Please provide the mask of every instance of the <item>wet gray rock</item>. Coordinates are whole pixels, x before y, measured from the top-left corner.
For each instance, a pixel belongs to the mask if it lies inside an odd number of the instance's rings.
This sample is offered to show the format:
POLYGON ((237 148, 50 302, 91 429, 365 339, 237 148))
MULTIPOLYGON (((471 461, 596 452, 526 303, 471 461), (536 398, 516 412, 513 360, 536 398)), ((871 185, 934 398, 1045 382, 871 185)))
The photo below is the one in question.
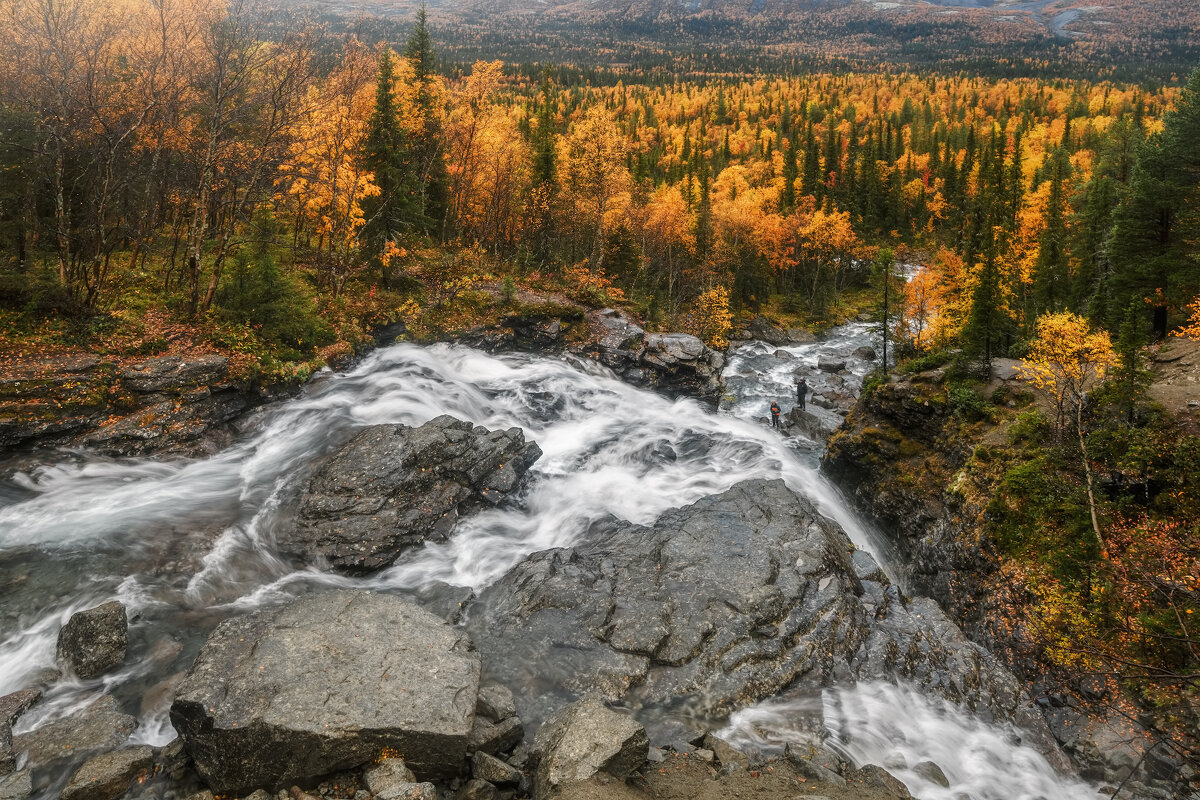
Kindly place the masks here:
POLYGON ((660 391, 671 396, 691 396, 715 404, 722 394, 721 372, 725 364, 724 356, 708 347, 696 336, 680 333, 647 333, 641 325, 626 312, 614 309, 601 309, 587 313, 587 340, 571 345, 568 350, 574 354, 599 361, 632 384, 660 391))
POLYGON ((128 624, 125 606, 117 601, 112 601, 73 615, 60 631, 57 642, 56 658, 60 668, 71 671, 78 677, 85 680, 93 679, 122 664, 125 660, 128 643, 128 624))
POLYGON ((41 691, 36 689, 28 689, 15 692, 0 698, 0 776, 6 775, 13 772, 16 767, 16 755, 13 750, 12 727, 19 717, 40 700, 42 696, 41 691))
POLYGON ((478 751, 494 755, 511 750, 521 742, 524 736, 524 729, 520 719, 514 716, 501 721, 495 722, 477 714, 470 733, 468 751, 478 751))
POLYGON ((481 752, 477 752, 473 754, 471 772, 474 777, 485 780, 497 786, 515 786, 520 783, 522 776, 520 772, 505 762, 491 755, 481 752))
POLYGON ((216 427, 230 421, 250 407, 250 402, 245 394, 232 391, 214 392, 206 387, 199 387, 178 396, 159 400, 99 427, 81 438, 82 444, 109 452, 128 454, 142 453, 161 447, 196 441, 212 431, 216 427))
POLYGON ((498 789, 493 785, 483 780, 477 779, 473 779, 466 782, 458 791, 454 796, 455 800, 499 800, 500 795, 498 789))
POLYGON ((14 737, 13 747, 16 752, 26 752, 28 756, 27 766, 34 770, 55 766, 65 760, 72 760, 113 750, 125 743, 138 726, 136 718, 120 712, 112 696, 104 696, 78 714, 52 722, 34 730, 14 737))
POLYGON ((913 771, 917 774, 929 781, 945 788, 949 788, 949 781, 940 766, 934 762, 930 761, 922 761, 913 766, 913 771))
POLYGON ((824 372, 835 373, 844 370, 846 366, 845 360, 831 356, 821 356, 818 360, 818 369, 824 372))
POLYGON ((116 800, 127 792, 131 785, 138 777, 149 773, 154 765, 154 750, 146 745, 118 750, 95 757, 84 763, 71 777, 60 796, 60 800, 116 800))
POLYGON ((873 347, 863 345, 857 348, 853 352, 853 356, 862 360, 874 362, 878 357, 878 355, 873 347))
POLYGON ((257 788, 278 789, 372 761, 387 747, 401 753, 419 778, 454 776, 462 769, 474 716, 481 662, 466 636, 432 614, 398 597, 367 592, 336 591, 301 597, 281 607, 224 621, 211 635, 178 690, 170 717, 200 775, 216 794, 242 794, 257 788))
POLYGON ((802 344, 815 342, 817 337, 802 328, 784 329, 762 315, 757 315, 736 332, 736 338, 743 340, 755 340, 778 346, 788 344, 802 344))
POLYGON ((541 754, 534 782, 534 799, 539 800, 562 796, 569 797, 571 787, 589 781, 600 773, 619 779, 624 779, 645 763, 649 744, 644 728, 630 716, 609 709, 597 698, 591 696, 558 711, 542 725, 535 738, 535 749, 541 754))
POLYGON ((750 761, 748 756, 728 743, 716 736, 709 734, 704 739, 705 748, 711 752, 724 771, 728 772, 738 769, 749 769, 750 761))
POLYGON ((900 800, 911 800, 912 796, 905 784, 896 778, 884 769, 876 765, 868 764, 857 770, 853 773, 852 779, 867 786, 884 790, 891 796, 900 800))
POLYGON ((400 425, 379 425, 364 429, 317 471, 304 493, 296 524, 276 534, 280 551, 307 561, 324 561, 341 572, 365 573, 389 566, 405 548, 447 538, 459 518, 500 502, 514 491, 541 452, 536 444, 525 441, 522 430, 490 431, 444 414, 417 428, 400 425))
POLYGON ((721 372, 725 365, 725 360, 723 355, 709 348, 697 337, 680 333, 646 334, 644 351, 641 356, 641 365, 652 372, 650 384, 673 395, 688 395, 715 402, 722 393, 721 372))
POLYGON ((614 309, 602 309, 588 313, 587 317, 591 333, 591 355, 605 365, 619 372, 636 366, 644 342, 645 332, 641 325, 626 312, 614 309))
MULTIPOLYGON (((785 432, 792 434, 799 434, 816 441, 823 441, 829 438, 839 425, 841 420, 832 418, 828 415, 819 415, 813 412, 798 407, 794 407, 783 415, 782 426, 785 432)), ((821 406, 819 395, 811 397, 810 402, 814 405, 821 406)))
POLYGON ((25 800, 31 796, 33 791, 32 782, 32 776, 30 770, 26 769, 18 772, 0 777, 0 800, 25 800))
POLYGON ((211 354, 192 357, 166 356, 151 359, 131 365, 120 373, 123 386, 130 391, 142 393, 159 393, 180 392, 200 386, 207 386, 224 379, 228 373, 228 358, 217 354, 211 354))
POLYGON ((480 687, 476 705, 476 713, 481 716, 493 722, 500 722, 517 715, 514 699, 511 691, 506 687, 495 684, 489 684, 480 687))
MULTIPOLYGON (((652 528, 617 521, 599 522, 577 547, 536 553, 483 593, 467 624, 493 675, 504 682, 529 684, 534 690, 519 703, 524 720, 543 718, 562 694, 596 692, 606 700, 654 706, 689 698, 704 713, 726 713, 799 684, 815 689, 849 678, 899 677, 981 713, 1011 720, 1024 701, 1017 681, 985 650, 967 641, 931 600, 904 598, 894 585, 858 578, 846 534, 780 481, 749 481, 687 507, 664 513, 652 528)), ((863 563, 868 576, 882 577, 863 563)))

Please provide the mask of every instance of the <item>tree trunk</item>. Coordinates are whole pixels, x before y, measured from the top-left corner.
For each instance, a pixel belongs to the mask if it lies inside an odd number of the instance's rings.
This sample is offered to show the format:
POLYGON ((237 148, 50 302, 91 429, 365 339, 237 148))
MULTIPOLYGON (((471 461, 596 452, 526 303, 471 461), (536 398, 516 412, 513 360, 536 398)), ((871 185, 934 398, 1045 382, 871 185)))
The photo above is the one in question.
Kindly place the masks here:
POLYGON ((1101 556, 1107 558, 1106 547, 1098 519, 1094 491, 1094 480, 1086 448, 1082 419, 1083 401, 1079 400, 1076 404, 1076 423, 1082 463, 1085 472, 1087 491, 1091 521, 1095 536, 1100 549, 1101 556))

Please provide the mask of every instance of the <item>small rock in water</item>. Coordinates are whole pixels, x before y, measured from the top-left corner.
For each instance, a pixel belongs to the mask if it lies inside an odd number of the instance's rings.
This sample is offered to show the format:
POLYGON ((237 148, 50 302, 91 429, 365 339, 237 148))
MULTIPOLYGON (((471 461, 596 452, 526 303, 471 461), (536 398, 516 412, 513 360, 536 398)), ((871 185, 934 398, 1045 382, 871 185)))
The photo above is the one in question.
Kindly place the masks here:
POLYGON ((818 369, 824 372, 836 373, 846 368, 846 363, 844 359, 839 359, 828 356, 821 356, 818 360, 818 369))
POLYGON ((867 346, 862 346, 853 351, 853 355, 857 358, 868 361, 875 361, 878 356, 874 348, 867 346))
POLYGON ((125 794, 133 782, 150 771, 154 763, 153 749, 147 746, 139 746, 115 751, 92 758, 81 766, 72 776, 60 795, 60 800, 115 800, 125 794))
POLYGON ((128 640, 128 624, 125 606, 117 601, 112 601, 75 614, 60 631, 57 644, 57 660, 60 666, 71 671, 78 677, 85 680, 93 679, 122 664, 126 655, 128 640))
POLYGON ((931 761, 923 761, 916 764, 913 768, 914 772, 929 781, 945 788, 949 788, 949 781, 941 768, 935 763, 931 761))
POLYGON ((484 752, 493 755, 509 751, 520 743, 524 736, 524 729, 518 717, 510 717, 498 723, 494 723, 477 714, 473 723, 468 744, 468 750, 484 752))
POLYGON ((517 716, 515 702, 511 691, 506 687, 496 684, 488 684, 480 688, 476 706, 476 713, 483 716, 493 722, 499 722, 517 716))
POLYGON ((34 689, 27 689, 0 697, 0 776, 8 774, 14 771, 16 767, 16 755, 12 748, 12 734, 11 727, 23 713, 41 699, 42 694, 40 690, 34 689))

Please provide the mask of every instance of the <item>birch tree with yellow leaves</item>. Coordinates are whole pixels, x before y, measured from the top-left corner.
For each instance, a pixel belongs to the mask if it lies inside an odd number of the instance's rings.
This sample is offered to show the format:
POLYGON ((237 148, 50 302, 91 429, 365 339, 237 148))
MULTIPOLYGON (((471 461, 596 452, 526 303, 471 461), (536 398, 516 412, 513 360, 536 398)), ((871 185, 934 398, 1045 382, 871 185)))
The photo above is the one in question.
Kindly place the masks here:
POLYGON ((1092 331, 1086 319, 1066 311, 1043 314, 1037 321, 1036 334, 1021 372, 1022 377, 1047 394, 1054 406, 1056 436, 1060 444, 1069 420, 1074 423, 1086 480, 1091 519, 1095 535, 1102 551, 1105 546, 1096 510, 1093 475, 1086 445, 1083 414, 1088 394, 1102 383, 1108 370, 1116 364, 1117 360, 1109 334, 1104 331, 1092 331))

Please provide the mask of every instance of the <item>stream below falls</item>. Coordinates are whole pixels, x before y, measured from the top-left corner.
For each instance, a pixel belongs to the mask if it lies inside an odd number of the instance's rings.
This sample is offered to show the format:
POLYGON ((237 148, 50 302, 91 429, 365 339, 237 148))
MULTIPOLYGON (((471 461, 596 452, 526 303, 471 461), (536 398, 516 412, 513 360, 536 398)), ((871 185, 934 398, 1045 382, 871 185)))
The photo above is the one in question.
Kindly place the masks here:
MULTIPOLYGON (((751 341, 731 353, 726 375, 730 393, 717 414, 690 400, 673 400, 625 384, 595 363, 527 354, 490 355, 461 346, 400 344, 376 351, 345 374, 322 373, 297 398, 261 409, 244 420, 234 445, 203 459, 108 459, 78 450, 16 457, 0 473, 0 696, 33 684, 54 664, 57 631, 73 613, 115 598, 126 604, 131 622, 129 655, 123 668, 94 681, 59 680, 17 726, 18 733, 72 713, 108 693, 141 721, 133 740, 160 746, 175 738, 167 715, 176 679, 189 668, 206 636, 222 619, 280 602, 295 593, 349 587, 410 594, 425 601, 450 587, 480 591, 533 552, 572 545, 607 514, 648 525, 668 508, 683 506, 752 478, 781 478, 844 528, 854 543, 890 566, 879 539, 817 471, 822 444, 801 438, 782 439, 765 421, 770 399, 779 399, 786 412, 795 401, 793 373, 800 368, 820 387, 831 378, 815 368, 822 354, 847 358, 838 386, 855 393, 872 364, 851 354, 872 341, 870 326, 858 322, 836 329, 821 343, 777 347, 751 341), (272 542, 312 469, 364 426, 387 423, 421 424, 444 413, 490 428, 520 427, 543 451, 519 500, 462 521, 449 541, 408 552, 393 567, 364 579, 296 568, 279 557, 272 542)), ((837 749, 857 764, 935 760, 952 784, 947 790, 908 770, 895 770, 917 797, 1021 800, 1095 798, 1095 789, 1055 773, 1042 757, 1002 727, 985 725, 952 706, 900 686, 861 683, 812 697, 775 697, 723 720, 706 721, 742 747, 772 753, 812 736, 799 719, 822 720, 837 749)))

